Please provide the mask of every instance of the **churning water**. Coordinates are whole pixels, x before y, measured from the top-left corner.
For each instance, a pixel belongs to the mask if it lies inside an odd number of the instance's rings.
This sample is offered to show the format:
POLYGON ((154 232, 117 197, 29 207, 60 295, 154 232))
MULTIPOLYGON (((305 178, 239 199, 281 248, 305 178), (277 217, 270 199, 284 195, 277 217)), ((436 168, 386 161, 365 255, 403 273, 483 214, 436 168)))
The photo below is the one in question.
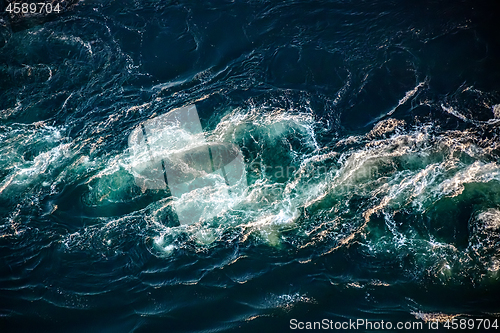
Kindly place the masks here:
POLYGON ((292 317, 300 321, 334 320, 417 321, 443 318, 494 319, 500 316, 500 69, 500 37, 493 5, 450 1, 415 4, 390 1, 243 1, 81 1, 46 20, 12 18, 5 11, 0 22, 0 303, 1 331, 163 332, 288 331, 292 317), (212 174, 212 186, 192 188, 180 197, 172 197, 166 189, 142 189, 134 179, 134 155, 127 138, 142 123, 186 105, 196 105, 206 142, 229 142, 240 148, 246 170, 228 191, 223 176, 212 174), (196 223, 182 224, 179 217, 196 210, 200 216, 196 223))

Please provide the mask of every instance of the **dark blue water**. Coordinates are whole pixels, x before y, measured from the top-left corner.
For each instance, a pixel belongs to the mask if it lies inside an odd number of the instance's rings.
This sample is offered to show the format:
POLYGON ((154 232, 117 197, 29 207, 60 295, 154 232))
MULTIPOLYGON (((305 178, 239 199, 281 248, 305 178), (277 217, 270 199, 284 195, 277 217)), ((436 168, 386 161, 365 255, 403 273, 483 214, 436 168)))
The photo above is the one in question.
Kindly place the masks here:
MULTIPOLYGON (((400 1, 245 1, 82 1, 66 6, 62 13, 37 17, 14 17, 4 11, 8 3, 4 0, 0 25, 0 330, 6 332, 224 332, 233 330, 275 332, 290 330, 290 320, 342 322, 352 320, 419 322, 427 326, 438 319, 441 332, 446 319, 499 319, 500 313, 500 35, 495 2, 453 1, 425 1, 419 4, 400 1), (231 209, 191 225, 180 225, 171 198, 165 190, 141 190, 134 181, 127 138, 139 124, 179 107, 195 104, 207 139, 231 141, 240 148, 245 160, 247 191, 231 198, 231 209)), ((211 207, 200 197, 187 203, 195 207, 211 207)))

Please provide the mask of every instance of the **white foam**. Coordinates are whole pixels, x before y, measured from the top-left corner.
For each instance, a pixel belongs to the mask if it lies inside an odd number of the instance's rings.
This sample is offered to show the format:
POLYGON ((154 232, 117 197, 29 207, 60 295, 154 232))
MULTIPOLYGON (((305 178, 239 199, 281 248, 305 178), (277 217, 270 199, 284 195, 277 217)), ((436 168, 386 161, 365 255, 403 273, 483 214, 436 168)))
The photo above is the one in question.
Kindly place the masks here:
MULTIPOLYGON (((36 127, 23 126, 15 130, 10 131, 10 137, 5 138, 6 143, 5 147, 11 147, 15 145, 15 150, 10 149, 8 154, 0 149, 2 160, 0 160, 0 166, 9 171, 8 175, 0 184, 0 196, 13 196, 31 186, 39 183, 44 184, 44 179, 48 178, 51 172, 65 160, 72 156, 71 144, 67 143, 62 143, 62 136, 59 129, 39 123, 36 127), (25 160, 23 152, 31 147, 36 147, 40 152, 31 160, 25 160)), ((50 185, 46 182, 44 186, 50 185)))
POLYGON ((427 84, 427 80, 421 82, 411 90, 407 91, 404 97, 400 99, 397 106, 387 113, 387 115, 391 115, 395 112, 398 107, 404 104, 412 97, 423 87, 427 84))
POLYGON ((499 104, 492 106, 492 111, 494 115, 495 120, 496 119, 500 119, 500 104, 499 104))

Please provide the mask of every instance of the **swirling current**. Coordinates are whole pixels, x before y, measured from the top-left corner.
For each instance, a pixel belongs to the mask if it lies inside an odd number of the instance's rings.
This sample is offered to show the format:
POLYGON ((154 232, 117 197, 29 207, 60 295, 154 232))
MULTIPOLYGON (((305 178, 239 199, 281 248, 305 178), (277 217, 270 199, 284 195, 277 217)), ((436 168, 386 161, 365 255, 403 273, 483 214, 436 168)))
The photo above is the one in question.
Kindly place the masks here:
POLYGON ((4 1, 0 22, 0 317, 2 332, 169 332, 288 331, 292 318, 302 322, 359 320, 405 322, 440 323, 455 318, 499 320, 500 312, 500 68, 500 36, 494 2, 454 1, 277 1, 131 1, 73 1, 60 12, 38 17, 10 15, 6 10, 11 1, 4 1), (224 196, 205 187, 183 200, 184 210, 202 209, 219 212, 190 224, 180 224, 175 200, 166 190, 140 188, 135 181, 128 137, 141 123, 188 105, 195 105, 207 141, 226 141, 238 146, 243 156, 245 190, 224 196))

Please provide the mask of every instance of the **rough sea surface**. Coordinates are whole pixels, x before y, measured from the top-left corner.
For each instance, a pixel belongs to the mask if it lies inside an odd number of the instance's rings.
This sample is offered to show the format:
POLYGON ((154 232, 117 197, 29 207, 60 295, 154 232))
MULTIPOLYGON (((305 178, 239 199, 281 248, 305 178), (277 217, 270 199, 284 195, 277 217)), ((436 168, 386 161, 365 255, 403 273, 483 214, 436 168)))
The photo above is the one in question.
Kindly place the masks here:
POLYGON ((434 319, 500 319, 500 32, 495 2, 463 1, 195 1, 80 1, 61 13, 41 19, 14 19, 3 10, 0 19, 0 332, 279 332, 290 330, 290 320, 342 322, 352 320, 423 322, 434 319), (134 182, 128 136, 143 122, 186 105, 196 105, 207 141, 226 141, 238 146, 244 157, 246 190, 219 197, 204 189, 183 201, 185 209, 217 209, 222 212, 193 224, 180 225, 174 202, 165 190, 143 190, 134 182))

